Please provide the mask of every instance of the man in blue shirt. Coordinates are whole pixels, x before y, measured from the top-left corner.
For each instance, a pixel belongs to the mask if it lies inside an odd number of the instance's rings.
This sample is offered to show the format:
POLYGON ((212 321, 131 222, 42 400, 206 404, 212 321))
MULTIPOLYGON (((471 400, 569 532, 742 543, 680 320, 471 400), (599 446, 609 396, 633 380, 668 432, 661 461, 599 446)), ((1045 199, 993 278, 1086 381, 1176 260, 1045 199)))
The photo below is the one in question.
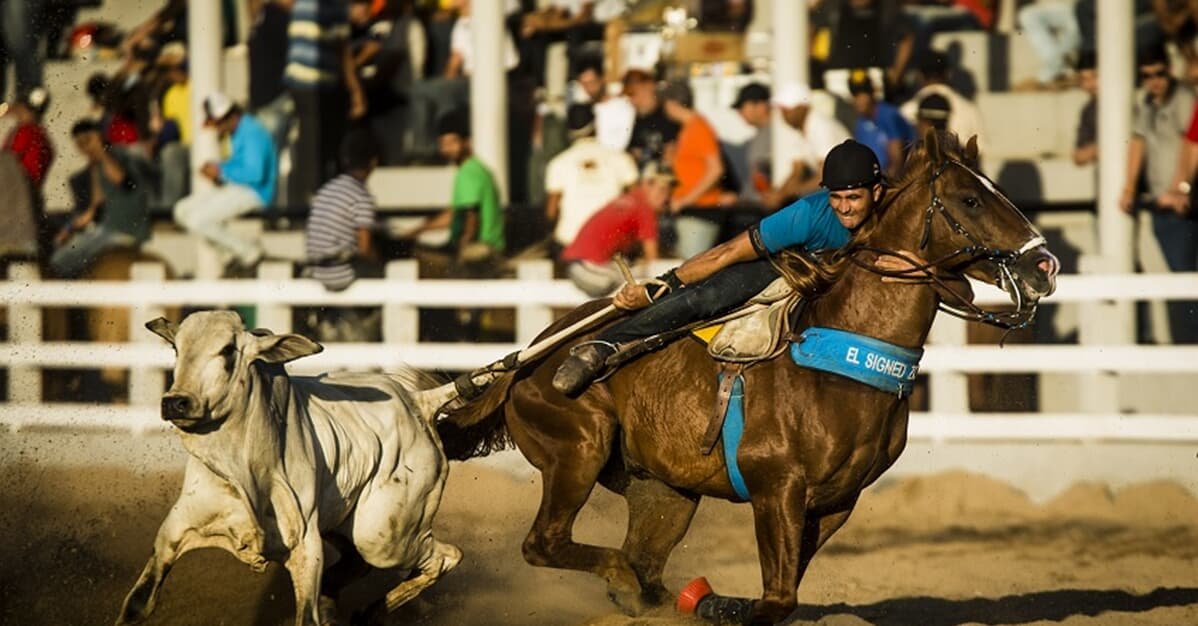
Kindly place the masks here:
POLYGON ((245 268, 253 268, 261 258, 263 252, 256 242, 248 241, 226 229, 225 221, 260 209, 272 203, 276 189, 278 169, 277 152, 271 135, 252 115, 245 113, 224 94, 214 92, 203 101, 207 125, 215 127, 222 138, 229 137, 231 147, 230 156, 222 162, 207 162, 201 168, 200 173, 215 184, 209 189, 197 191, 179 201, 174 208, 174 220, 189 232, 201 235, 232 257, 233 261, 245 268))
POLYGON ((865 70, 855 70, 850 75, 849 88, 858 117, 854 127, 854 139, 872 149, 877 157, 883 172, 895 176, 904 159, 904 153, 907 145, 915 139, 912 129, 896 107, 888 103, 877 100, 873 83, 865 70))
MULTIPOLYGON (((788 248, 815 251, 842 248, 868 219, 885 194, 880 165, 871 148, 849 139, 826 155, 821 184, 826 189, 807 196, 765 218, 738 237, 695 256, 662 277, 669 289, 668 295, 659 295, 651 305, 650 292, 662 288, 656 284, 627 285, 615 296, 614 305, 625 310, 646 309, 606 329, 589 342, 580 345, 558 369, 553 380, 554 387, 569 396, 580 392, 603 371, 609 358, 628 343, 729 312, 763 290, 779 276, 768 257, 788 248)), ((887 269, 907 269, 906 265, 894 268, 895 260, 878 263, 887 269)))

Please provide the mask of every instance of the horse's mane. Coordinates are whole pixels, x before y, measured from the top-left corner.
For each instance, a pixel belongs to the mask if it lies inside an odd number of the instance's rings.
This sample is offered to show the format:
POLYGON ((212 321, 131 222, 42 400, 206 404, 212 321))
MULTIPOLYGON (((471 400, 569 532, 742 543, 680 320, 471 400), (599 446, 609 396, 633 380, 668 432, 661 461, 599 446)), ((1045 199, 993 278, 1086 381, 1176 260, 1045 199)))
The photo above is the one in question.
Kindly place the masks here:
MULTIPOLYGON (((816 254, 810 252, 785 250, 769 259, 775 268, 800 295, 808 299, 820 296, 842 276, 849 264, 849 256, 857 245, 869 242, 875 234, 883 217, 909 186, 928 179, 932 165, 925 142, 921 140, 912 144, 900 175, 886 184, 889 189, 885 198, 861 227, 855 232, 847 245, 835 251, 816 254)), ((956 133, 937 131, 938 143, 942 156, 963 161, 964 150, 956 133)))

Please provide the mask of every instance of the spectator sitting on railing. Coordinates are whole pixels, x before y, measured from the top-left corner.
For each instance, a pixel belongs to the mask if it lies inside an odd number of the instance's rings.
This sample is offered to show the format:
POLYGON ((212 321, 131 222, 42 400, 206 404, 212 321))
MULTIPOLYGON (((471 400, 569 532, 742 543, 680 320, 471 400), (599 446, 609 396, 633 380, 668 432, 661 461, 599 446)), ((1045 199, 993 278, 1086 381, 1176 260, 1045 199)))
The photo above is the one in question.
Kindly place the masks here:
MULTIPOLYGON (((588 219, 572 244, 562 251, 561 260, 567 264, 567 274, 575 285, 590 297, 604 297, 624 283, 624 278, 613 260, 617 254, 630 255, 639 244, 642 264, 638 264, 638 270, 659 258, 658 215, 668 203, 674 180, 672 173, 656 164, 650 164, 642 174, 639 183, 635 188, 609 203, 588 219)), ((644 276, 646 271, 636 271, 635 275, 644 276)))
POLYGON ((1034 89, 1059 89, 1072 87, 1075 83, 1066 74, 1067 68, 1066 59, 1081 47, 1081 36, 1073 0, 1050 1, 1032 2, 1019 9, 1018 14, 1019 25, 1039 58, 1041 65, 1036 78, 1016 88, 1023 87, 1034 89))
POLYGON ((884 173, 892 177, 897 177, 904 161, 906 146, 916 139, 911 127, 902 117, 897 108, 887 102, 878 100, 874 84, 865 70, 855 70, 850 77, 849 88, 858 117, 855 124, 854 137, 857 141, 870 147, 877 157, 884 173))
POLYGON ((343 291, 357 278, 363 269, 369 274, 377 274, 377 259, 372 244, 373 232, 376 226, 375 201, 365 183, 378 164, 378 146, 366 130, 356 129, 347 134, 343 141, 340 154, 343 173, 322 186, 314 196, 305 231, 305 243, 307 262, 313 277, 331 291, 343 291))
POLYGON ((82 120, 72 127, 72 136, 77 148, 88 161, 88 173, 92 187, 89 195, 90 204, 82 214, 75 216, 57 236, 55 242, 59 246, 50 259, 50 268, 57 276, 70 278, 77 277, 87 270, 104 251, 120 248, 136 248, 149 237, 148 211, 149 187, 135 177, 136 168, 131 166, 131 158, 121 150, 112 148, 104 142, 99 125, 92 120, 82 120))
POLYGON ((449 228, 450 232, 448 250, 452 257, 451 263, 482 265, 502 255, 505 247, 504 213, 499 201, 499 193, 492 173, 472 151, 469 112, 461 108, 443 117, 438 124, 439 143, 442 156, 458 167, 454 180, 450 208, 429 219, 417 228, 406 234, 409 239, 431 230, 449 228))
POLYGON ((214 126, 222 137, 230 137, 231 149, 229 157, 220 163, 210 161, 202 165, 200 173, 215 185, 210 189, 194 191, 175 205, 174 212, 175 222, 190 232, 202 236, 232 256, 232 261, 245 269, 254 267, 262 257, 262 251, 257 243, 248 241, 228 230, 224 223, 231 218, 263 209, 273 201, 277 182, 277 152, 270 135, 252 115, 245 113, 224 94, 217 92, 206 97, 203 104, 207 125, 214 126))
POLYGON ((1096 53, 1091 50, 1081 52, 1075 65, 1081 88, 1089 94, 1089 98, 1080 113, 1077 129, 1073 157, 1074 163, 1080 166, 1097 161, 1098 157, 1097 134, 1097 99, 1098 79, 1096 63, 1096 53))
POLYGON ((782 162, 773 164, 774 190, 765 196, 767 207, 776 208, 819 188, 824 158, 832 149, 850 137, 848 131, 835 119, 812 108, 812 93, 807 86, 799 83, 788 83, 777 88, 773 95, 773 104, 780 109, 784 123, 780 139, 782 153, 787 156, 782 162))
POLYGON ((590 105, 577 104, 571 106, 567 114, 567 124, 571 146, 548 162, 546 174, 546 215, 549 223, 554 226, 554 241, 556 245, 564 247, 573 243, 580 229, 593 214, 622 193, 637 180, 637 166, 628 154, 600 144, 595 138, 595 118, 590 105))

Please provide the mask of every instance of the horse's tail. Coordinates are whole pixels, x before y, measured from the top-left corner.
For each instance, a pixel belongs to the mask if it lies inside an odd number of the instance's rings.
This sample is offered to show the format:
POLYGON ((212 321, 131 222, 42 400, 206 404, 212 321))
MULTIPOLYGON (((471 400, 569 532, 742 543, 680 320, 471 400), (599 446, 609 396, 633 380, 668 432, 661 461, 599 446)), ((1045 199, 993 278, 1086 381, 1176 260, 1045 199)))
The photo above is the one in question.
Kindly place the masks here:
POLYGON ((517 379, 517 372, 509 372, 492 382, 481 396, 469 402, 463 402, 460 406, 448 408, 435 425, 446 455, 450 460, 462 460, 485 456, 512 446, 504 417, 504 409, 511 386, 517 379))

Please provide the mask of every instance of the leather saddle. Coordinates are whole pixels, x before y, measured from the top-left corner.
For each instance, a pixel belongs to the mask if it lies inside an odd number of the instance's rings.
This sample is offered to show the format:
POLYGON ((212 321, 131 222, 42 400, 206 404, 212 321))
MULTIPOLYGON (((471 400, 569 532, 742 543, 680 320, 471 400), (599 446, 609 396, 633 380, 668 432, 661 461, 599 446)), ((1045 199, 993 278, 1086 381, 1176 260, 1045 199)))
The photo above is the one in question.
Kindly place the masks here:
POLYGON ((709 355, 718 361, 733 363, 750 363, 770 358, 784 348, 792 327, 793 314, 802 298, 783 278, 778 278, 757 295, 750 299, 745 306, 729 314, 714 324, 695 330, 694 335, 707 343, 709 355))

